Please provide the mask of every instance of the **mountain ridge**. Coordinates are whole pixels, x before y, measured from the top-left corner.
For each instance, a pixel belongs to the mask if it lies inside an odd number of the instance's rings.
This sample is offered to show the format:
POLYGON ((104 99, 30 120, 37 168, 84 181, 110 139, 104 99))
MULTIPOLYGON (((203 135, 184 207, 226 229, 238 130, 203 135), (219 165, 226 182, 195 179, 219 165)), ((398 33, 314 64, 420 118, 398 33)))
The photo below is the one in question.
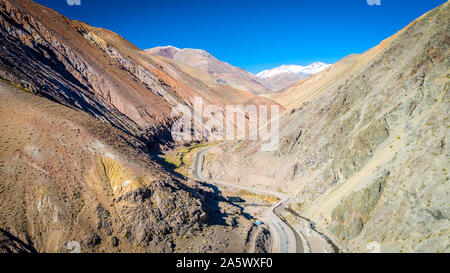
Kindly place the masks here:
POLYGON ((158 59, 144 52, 118 34, 102 28, 96 28, 75 20, 71 20, 48 8, 27 0, 9 1, 2 0, 0 5, 1 13, 0 21, 3 53, 0 57, 0 76, 25 87, 35 93, 66 105, 80 109, 130 134, 138 136, 155 148, 160 144, 164 146, 171 146, 170 125, 175 120, 171 115, 171 109, 178 104, 192 105, 195 96, 203 97, 205 103, 221 105, 248 103, 263 104, 277 104, 270 100, 256 96, 250 92, 211 82, 200 82, 195 78, 162 59, 158 59))
POLYGON ((314 62, 310 64, 305 66, 297 65, 281 65, 277 67, 270 69, 264 70, 256 74, 259 78, 264 79, 265 79, 284 73, 292 72, 297 74, 301 77, 307 77, 313 74, 314 74, 318 73, 332 65, 321 62, 314 62))
POLYGON ((332 65, 321 62, 314 62, 309 65, 305 66, 295 65, 283 65, 270 69, 262 71, 256 75, 258 77, 271 86, 275 90, 278 92, 298 82, 303 79, 318 73, 329 68, 332 65))
POLYGON ((171 46, 162 46, 144 50, 150 54, 170 59, 199 69, 207 73, 214 78, 217 83, 230 86, 234 88, 249 91, 258 94, 264 94, 273 92, 272 88, 267 84, 251 73, 241 68, 233 66, 218 59, 208 52, 202 49, 195 49, 187 48, 181 49, 171 46))

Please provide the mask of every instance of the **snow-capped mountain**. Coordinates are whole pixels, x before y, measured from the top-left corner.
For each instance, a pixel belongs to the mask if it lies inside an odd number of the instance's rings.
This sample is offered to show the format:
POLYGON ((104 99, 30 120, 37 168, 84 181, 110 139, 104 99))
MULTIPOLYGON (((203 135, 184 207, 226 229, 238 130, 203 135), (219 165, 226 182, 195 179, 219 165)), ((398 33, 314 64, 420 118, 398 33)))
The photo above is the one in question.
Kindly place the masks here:
POLYGON ((331 65, 321 62, 315 62, 307 66, 293 65, 283 65, 269 70, 265 70, 255 75, 262 80, 267 84, 277 91, 281 90, 293 84, 301 79, 305 78, 311 75, 319 72, 329 67, 331 65))
POLYGON ((257 74, 258 77, 265 80, 266 79, 285 73, 289 73, 289 72, 297 74, 302 78, 307 77, 311 75, 319 72, 329 67, 331 65, 321 62, 315 62, 307 66, 293 65, 283 65, 269 70, 265 70, 257 74))

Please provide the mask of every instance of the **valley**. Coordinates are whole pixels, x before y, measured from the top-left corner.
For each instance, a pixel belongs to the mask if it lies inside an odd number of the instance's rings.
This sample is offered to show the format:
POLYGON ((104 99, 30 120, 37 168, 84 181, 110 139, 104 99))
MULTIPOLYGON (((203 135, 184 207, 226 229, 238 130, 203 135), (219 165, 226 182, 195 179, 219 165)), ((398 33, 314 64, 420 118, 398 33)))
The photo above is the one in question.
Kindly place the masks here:
POLYGON ((214 158, 204 169, 204 176, 226 181, 235 181, 252 187, 287 193, 291 196, 290 207, 293 213, 283 212, 287 220, 291 219, 291 225, 298 224, 297 214, 312 221, 320 231, 341 249, 353 252, 364 252, 374 241, 382 252, 448 252, 448 161, 448 81, 449 63, 448 20, 449 4, 445 4, 424 15, 379 45, 359 55, 349 56, 322 72, 300 81, 283 92, 267 95, 287 108, 281 115, 280 149, 274 152, 262 152, 258 150, 259 144, 248 141, 230 143, 212 151, 214 158))
POLYGON ((448 253, 450 249, 448 158, 450 53, 450 2, 445 3, 426 13, 374 47, 362 53, 350 55, 333 64, 314 62, 307 66, 283 65, 254 74, 225 62, 202 49, 160 46, 143 50, 112 31, 67 18, 58 12, 29 0, 0 0, 0 253, 67 253, 76 245, 82 253, 345 253, 349 252, 448 253), (274 149, 263 149, 268 141, 262 137, 269 127, 276 144, 274 149), (182 123, 179 132, 201 137, 196 139, 176 138, 174 126, 182 123), (215 138, 214 132, 232 131, 226 138, 215 138), (280 109, 279 115, 262 109, 280 109), (230 119, 227 109, 237 107, 230 119), (244 138, 238 140, 240 128, 244 131, 244 138), (257 133, 256 139, 249 131, 252 127, 257 133), (195 113, 200 100, 201 113, 195 113))

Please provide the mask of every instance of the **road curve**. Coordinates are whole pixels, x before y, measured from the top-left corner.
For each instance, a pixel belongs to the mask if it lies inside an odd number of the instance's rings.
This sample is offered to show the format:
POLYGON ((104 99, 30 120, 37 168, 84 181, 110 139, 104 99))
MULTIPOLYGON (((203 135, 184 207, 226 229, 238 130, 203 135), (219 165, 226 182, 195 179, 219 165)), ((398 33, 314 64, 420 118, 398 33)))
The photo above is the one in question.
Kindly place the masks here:
POLYGON ((237 189, 244 190, 258 194, 273 195, 280 199, 278 203, 266 210, 262 219, 269 227, 272 234, 272 239, 273 243, 272 250, 273 253, 296 253, 301 251, 300 247, 296 247, 302 243, 298 242, 299 238, 290 226, 288 225, 276 215, 275 210, 276 209, 281 206, 289 200, 288 196, 280 193, 252 188, 216 180, 212 181, 203 177, 201 173, 204 154, 211 148, 205 148, 197 153, 195 161, 194 174, 198 180, 218 186, 224 186, 237 189))

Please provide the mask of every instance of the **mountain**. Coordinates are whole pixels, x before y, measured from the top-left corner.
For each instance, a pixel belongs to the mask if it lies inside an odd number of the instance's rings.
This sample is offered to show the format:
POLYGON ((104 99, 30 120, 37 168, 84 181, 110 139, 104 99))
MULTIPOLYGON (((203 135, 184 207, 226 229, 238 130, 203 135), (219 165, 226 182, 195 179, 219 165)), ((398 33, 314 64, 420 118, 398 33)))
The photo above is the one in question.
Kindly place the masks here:
POLYGON ((2 126, 0 135, 0 252, 65 252, 72 241, 79 244, 83 252, 185 252, 226 251, 241 252, 248 248, 245 238, 253 225, 247 218, 238 214, 239 210, 211 188, 173 173, 173 167, 159 157, 161 151, 181 144, 173 141, 170 130, 175 118, 171 113, 172 108, 180 103, 191 108, 195 97, 202 97, 205 105, 254 104, 277 104, 271 100, 259 97, 248 91, 237 89, 208 80, 200 81, 196 76, 206 72, 190 67, 193 76, 178 68, 184 66, 171 60, 146 53, 115 33, 67 18, 57 12, 28 0, 0 0, 0 118, 2 126), (219 239, 230 243, 215 244, 219 239), (215 210, 222 212, 220 218, 215 214, 215 210), (205 233, 211 243, 205 242, 205 233))
POLYGON ((143 51, 115 33, 67 18, 52 10, 28 0, 0 0, 0 248, 0 252, 67 252, 79 248, 83 252, 218 252, 270 251, 269 242, 283 244, 283 227, 272 237, 265 224, 258 226, 252 216, 263 217, 262 212, 279 215, 298 231, 302 250, 365 252, 375 249, 384 252, 449 252, 448 164, 450 36, 450 2, 446 3, 422 16, 377 46, 361 54, 350 55, 321 72, 299 80, 278 93, 271 94, 258 77, 219 61, 206 52, 168 47, 153 54, 143 51), (192 108, 194 97, 202 97, 205 105, 254 104, 279 104, 284 106, 280 119, 279 150, 260 152, 261 142, 248 140, 222 143, 178 143, 171 138, 170 129, 175 119, 170 111, 179 104, 192 108), (229 186, 223 187, 187 178, 193 166, 205 177, 229 186), (274 197, 265 193, 274 191, 290 197, 282 206, 273 207, 274 197), (243 195, 250 207, 233 204, 227 196, 237 200, 243 195), (195 157, 199 151, 205 152, 204 157, 195 157), (260 195, 246 189, 260 189, 260 195), (319 246, 326 241, 328 248, 319 246))
POLYGON ((51 10, 29 1, 2 1, 1 36, 2 53, 0 57, 0 76, 24 87, 35 93, 61 103, 84 111, 132 135, 142 138, 151 146, 157 142, 170 146, 170 126, 173 121, 170 108, 178 104, 192 105, 194 97, 201 96, 206 104, 224 105, 242 103, 274 103, 266 99, 257 97, 253 93, 211 82, 203 83, 176 67, 171 63, 146 53, 113 32, 104 29, 92 27, 84 23, 69 19, 51 10))
POLYGON ((329 67, 331 65, 320 62, 315 62, 307 66, 293 65, 282 65, 278 67, 271 69, 262 71, 256 75, 258 77, 265 80, 272 77, 282 74, 287 73, 292 73, 297 74, 300 78, 304 78, 317 73, 329 67))
POLYGON ((315 62, 307 66, 293 65, 284 65, 277 67, 273 69, 265 70, 257 74, 256 76, 263 80, 274 89, 278 91, 283 89, 304 78, 308 77, 312 75, 320 72, 326 69, 331 66, 331 65, 320 62, 315 62))
POLYGON ((0 133, 1 148, 0 219, 0 252, 66 252, 67 243, 74 241, 79 244, 83 252, 115 252, 119 251, 158 252, 173 252, 173 240, 186 234, 197 234, 204 224, 205 215, 199 191, 185 185, 183 181, 166 172, 145 153, 145 143, 86 114, 34 95, 3 80, 0 83, 0 111, 3 128, 0 133), (170 207, 182 207, 182 213, 172 214, 170 207), (189 194, 195 199, 187 200, 183 198, 189 194), (173 230, 175 235, 169 235, 169 230, 173 230))
POLYGON ((222 181, 238 181, 247 186, 261 187, 280 191, 292 196, 288 209, 280 211, 292 226, 304 225, 306 219, 312 222, 312 226, 342 251, 359 252, 375 251, 390 252, 449 252, 449 220, 448 193, 450 189, 448 173, 449 136, 448 115, 449 111, 450 25, 450 3, 447 2, 422 16, 377 46, 361 54, 350 55, 322 72, 301 80, 284 91, 269 96, 287 108, 280 120, 280 148, 273 152, 260 152, 258 143, 247 141, 232 143, 216 148, 210 156, 215 160, 205 159, 204 175, 222 181))
POLYGON ((263 81, 251 73, 241 68, 235 67, 225 62, 219 60, 206 51, 199 49, 181 49, 171 46, 164 46, 162 47, 157 47, 145 50, 148 53, 157 56, 161 56, 189 66, 194 67, 207 73, 216 83, 233 87, 237 89, 249 91, 255 94, 264 94, 273 92, 272 88, 263 81))

